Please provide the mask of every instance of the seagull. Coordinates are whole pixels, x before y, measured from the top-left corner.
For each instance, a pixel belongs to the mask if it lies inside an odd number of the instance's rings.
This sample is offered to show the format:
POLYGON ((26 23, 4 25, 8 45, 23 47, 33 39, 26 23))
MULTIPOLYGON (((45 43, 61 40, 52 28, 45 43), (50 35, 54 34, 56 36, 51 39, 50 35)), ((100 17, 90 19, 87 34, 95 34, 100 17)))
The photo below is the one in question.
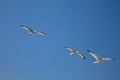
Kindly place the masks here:
POLYGON ((28 31, 29 33, 28 34, 30 35, 35 34, 39 34, 45 36, 46 34, 46 33, 38 31, 36 31, 26 26, 22 25, 20 25, 20 27, 28 31))
POLYGON ((75 49, 68 47, 63 47, 65 48, 71 52, 70 54, 71 56, 75 54, 75 55, 79 55, 82 59, 86 59, 86 57, 81 53, 80 52, 75 50, 75 49))
POLYGON ((110 60, 114 60, 111 58, 102 58, 100 57, 95 53, 89 50, 87 50, 88 53, 93 56, 96 60, 96 61, 92 63, 97 64, 110 60))

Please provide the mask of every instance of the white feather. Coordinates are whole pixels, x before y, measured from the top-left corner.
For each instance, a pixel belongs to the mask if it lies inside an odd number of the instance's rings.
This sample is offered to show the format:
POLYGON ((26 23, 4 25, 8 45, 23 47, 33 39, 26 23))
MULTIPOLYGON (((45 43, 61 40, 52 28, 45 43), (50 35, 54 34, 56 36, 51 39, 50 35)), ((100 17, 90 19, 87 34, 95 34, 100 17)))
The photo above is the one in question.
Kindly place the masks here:
POLYGON ((96 60, 94 63, 94 64, 98 64, 104 62, 108 60, 112 60, 112 58, 102 58, 93 52, 89 50, 88 49, 88 53, 93 56, 96 60))
POLYGON ((45 36, 46 34, 46 33, 38 31, 33 30, 33 29, 23 25, 20 25, 20 27, 28 31, 30 35, 35 34, 39 34, 45 36))
POLYGON ((70 55, 74 55, 72 54, 79 55, 82 59, 86 59, 86 57, 81 53, 80 52, 75 50, 75 49, 68 47, 64 47, 71 52, 70 55))

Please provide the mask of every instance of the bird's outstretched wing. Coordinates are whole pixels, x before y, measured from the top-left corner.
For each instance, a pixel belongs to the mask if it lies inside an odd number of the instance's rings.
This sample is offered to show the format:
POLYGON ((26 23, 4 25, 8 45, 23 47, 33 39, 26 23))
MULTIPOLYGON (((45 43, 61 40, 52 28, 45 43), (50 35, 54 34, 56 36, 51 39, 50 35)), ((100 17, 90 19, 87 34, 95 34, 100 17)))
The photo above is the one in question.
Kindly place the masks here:
POLYGON ((68 47, 63 47, 65 48, 71 52, 74 53, 76 53, 75 49, 68 47))
POLYGON ((77 55, 81 56, 82 59, 86 59, 86 58, 83 54, 78 51, 76 51, 77 55))
POLYGON ((33 31, 36 33, 34 34, 39 34, 44 36, 47 35, 46 33, 38 31, 33 31))
POLYGON ((34 32, 32 29, 26 26, 22 25, 19 26, 26 30, 30 32, 34 32))
POLYGON ((98 55, 93 52, 89 50, 86 51, 91 55, 97 60, 101 60, 101 59, 98 55))
POLYGON ((101 58, 104 60, 113 60, 115 59, 109 58, 101 58))

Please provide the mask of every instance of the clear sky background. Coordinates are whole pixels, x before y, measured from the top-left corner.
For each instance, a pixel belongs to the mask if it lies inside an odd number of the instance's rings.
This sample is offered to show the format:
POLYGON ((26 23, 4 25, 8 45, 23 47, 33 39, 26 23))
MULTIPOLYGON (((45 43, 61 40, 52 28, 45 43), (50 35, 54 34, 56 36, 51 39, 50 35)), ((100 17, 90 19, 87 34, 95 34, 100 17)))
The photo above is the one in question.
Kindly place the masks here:
POLYGON ((120 0, 0 0, 0 39, 0 80, 120 80, 120 0), (109 61, 96 65, 92 63, 96 60, 86 52, 87 49, 91 50, 95 52, 102 57, 106 57, 117 58, 117 60, 109 61), (26 31, 19 27, 20 24, 28 26, 36 30, 45 32, 48 36, 35 35, 29 36, 26 31), (87 58, 86 60, 82 60, 79 56, 70 56, 68 51, 63 46, 72 47, 78 50, 84 54, 87 58))

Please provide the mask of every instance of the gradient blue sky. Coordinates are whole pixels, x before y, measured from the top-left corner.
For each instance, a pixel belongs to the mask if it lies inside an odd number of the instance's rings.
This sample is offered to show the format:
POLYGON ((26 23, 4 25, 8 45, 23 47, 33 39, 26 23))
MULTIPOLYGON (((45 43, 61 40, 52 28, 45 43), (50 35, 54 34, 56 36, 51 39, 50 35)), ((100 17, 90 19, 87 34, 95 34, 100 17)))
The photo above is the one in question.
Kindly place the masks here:
POLYGON ((1 35, 0 42, 0 80, 120 80, 120 0, 0 0, 0 37, 1 35), (110 61, 97 65, 92 64, 96 60, 86 52, 87 48, 95 52, 102 57, 106 57, 117 58, 117 60, 110 61), (27 32, 18 26, 22 24, 28 26, 36 30, 45 32, 49 35, 47 36, 34 35, 30 37, 27 32), (82 60, 79 56, 70 56, 68 51, 64 49, 64 46, 72 47, 78 50, 84 54, 87 58, 86 60, 82 60))

